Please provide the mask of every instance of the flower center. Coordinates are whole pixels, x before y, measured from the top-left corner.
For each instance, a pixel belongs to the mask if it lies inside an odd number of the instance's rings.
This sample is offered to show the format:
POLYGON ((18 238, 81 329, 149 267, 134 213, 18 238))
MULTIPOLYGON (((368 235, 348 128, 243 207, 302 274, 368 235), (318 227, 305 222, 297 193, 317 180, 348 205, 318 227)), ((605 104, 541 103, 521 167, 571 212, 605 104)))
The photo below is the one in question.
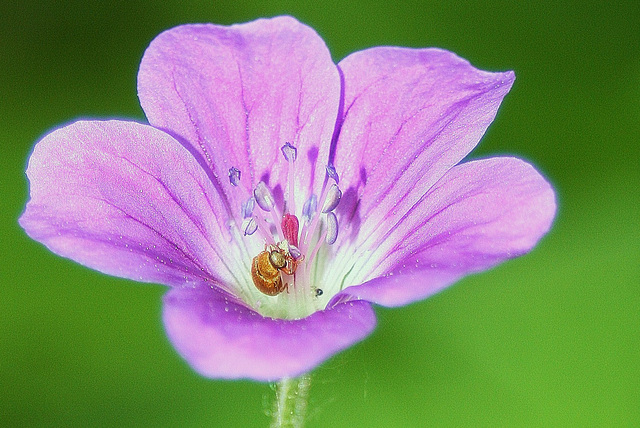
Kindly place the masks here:
MULTIPOLYGON (((252 284, 239 284, 237 294, 262 315, 290 319, 301 318, 324 308, 330 299, 338 290, 328 290, 319 283, 330 252, 327 247, 335 243, 338 235, 338 222, 334 212, 343 195, 338 186, 339 178, 333 166, 328 165, 320 196, 310 193, 301 209, 296 212, 295 176, 297 149, 288 142, 281 149, 284 159, 287 163, 287 187, 281 206, 277 204, 272 191, 264 181, 258 182, 251 192, 245 190, 248 196, 241 208, 240 245, 245 248, 256 248, 256 240, 260 244, 251 256, 250 275, 238 275, 246 281, 249 277, 252 284)), ((229 171, 229 180, 232 186, 240 187, 241 172, 233 166, 229 171)))

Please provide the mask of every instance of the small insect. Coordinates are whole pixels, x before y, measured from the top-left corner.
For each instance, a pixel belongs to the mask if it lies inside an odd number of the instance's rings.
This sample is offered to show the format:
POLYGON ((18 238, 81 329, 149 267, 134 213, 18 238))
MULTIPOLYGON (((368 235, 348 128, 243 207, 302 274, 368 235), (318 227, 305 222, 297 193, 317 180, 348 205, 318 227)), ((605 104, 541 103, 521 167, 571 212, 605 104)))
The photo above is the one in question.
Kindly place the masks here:
POLYGON ((273 245, 265 246, 265 250, 259 253, 252 261, 251 273, 254 284, 258 290, 267 295, 272 296, 277 295, 288 288, 288 284, 282 282, 281 272, 290 275, 294 274, 298 264, 299 260, 294 259, 288 249, 288 243, 284 241, 277 246, 273 245))

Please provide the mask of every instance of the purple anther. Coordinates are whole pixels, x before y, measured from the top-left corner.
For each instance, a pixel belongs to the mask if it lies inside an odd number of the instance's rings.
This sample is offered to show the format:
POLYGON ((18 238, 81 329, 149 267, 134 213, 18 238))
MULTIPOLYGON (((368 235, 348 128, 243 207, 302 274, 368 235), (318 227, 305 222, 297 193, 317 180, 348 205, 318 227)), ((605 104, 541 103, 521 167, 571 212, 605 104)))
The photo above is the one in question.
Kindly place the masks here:
POLYGON ((303 216, 303 219, 308 222, 315 215, 317 207, 317 197, 313 193, 310 198, 304 203, 302 212, 303 216))
POLYGON ((337 240, 338 232, 338 224, 336 215, 332 212, 328 212, 326 216, 327 230, 327 234, 325 240, 327 244, 332 245, 337 240))
POLYGON ((336 208, 340 201, 342 196, 342 191, 338 188, 337 184, 333 184, 329 189, 326 197, 322 212, 327 213, 332 211, 336 208))
POLYGON ((231 185, 236 186, 239 184, 241 175, 241 171, 235 167, 231 167, 229 170, 228 174, 231 185))
POLYGON ((253 196, 248 199, 242 205, 242 213, 243 219, 249 218, 252 217, 253 211, 256 201, 253 196))
POLYGON ((256 231, 258 227, 257 223, 253 217, 249 218, 247 218, 244 220, 242 225, 245 237, 246 236, 251 235, 256 232, 256 231))
POLYGON ((300 251, 296 246, 290 245, 289 248, 289 254, 296 260, 300 259, 301 255, 302 255, 300 251))
POLYGON ((285 158, 288 162, 292 162, 296 160, 297 156, 297 151, 296 147, 295 147, 288 142, 281 147, 281 150, 285 158))
POLYGON ((339 182, 339 177, 333 165, 327 165, 326 168, 327 175, 334 180, 337 185, 339 182))
POLYGON ((262 210, 270 212, 274 205, 274 200, 273 196, 271 192, 264 182, 259 182, 254 190, 254 196, 255 200, 262 210))

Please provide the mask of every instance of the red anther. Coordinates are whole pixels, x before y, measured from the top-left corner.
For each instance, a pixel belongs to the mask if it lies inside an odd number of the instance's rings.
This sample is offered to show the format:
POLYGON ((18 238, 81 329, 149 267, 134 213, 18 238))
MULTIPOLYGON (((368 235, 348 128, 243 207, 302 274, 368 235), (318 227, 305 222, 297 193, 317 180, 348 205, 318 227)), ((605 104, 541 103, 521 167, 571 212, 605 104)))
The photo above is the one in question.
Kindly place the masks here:
POLYGON ((284 214, 281 225, 283 231, 284 237, 289 243, 289 244, 298 247, 298 240, 299 222, 296 216, 286 213, 288 214, 284 214))

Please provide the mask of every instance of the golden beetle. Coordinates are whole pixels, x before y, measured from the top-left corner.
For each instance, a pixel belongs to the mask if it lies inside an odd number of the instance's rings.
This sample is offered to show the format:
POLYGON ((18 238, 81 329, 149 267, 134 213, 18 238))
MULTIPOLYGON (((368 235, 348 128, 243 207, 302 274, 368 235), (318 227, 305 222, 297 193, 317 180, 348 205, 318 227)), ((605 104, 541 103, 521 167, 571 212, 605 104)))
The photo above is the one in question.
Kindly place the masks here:
POLYGON ((288 283, 283 283, 281 275, 281 272, 288 275, 294 275, 299 260, 294 259, 290 252, 276 245, 265 246, 265 250, 259 253, 252 261, 251 273, 254 284, 258 290, 267 295, 272 296, 277 295, 288 288, 288 283))

